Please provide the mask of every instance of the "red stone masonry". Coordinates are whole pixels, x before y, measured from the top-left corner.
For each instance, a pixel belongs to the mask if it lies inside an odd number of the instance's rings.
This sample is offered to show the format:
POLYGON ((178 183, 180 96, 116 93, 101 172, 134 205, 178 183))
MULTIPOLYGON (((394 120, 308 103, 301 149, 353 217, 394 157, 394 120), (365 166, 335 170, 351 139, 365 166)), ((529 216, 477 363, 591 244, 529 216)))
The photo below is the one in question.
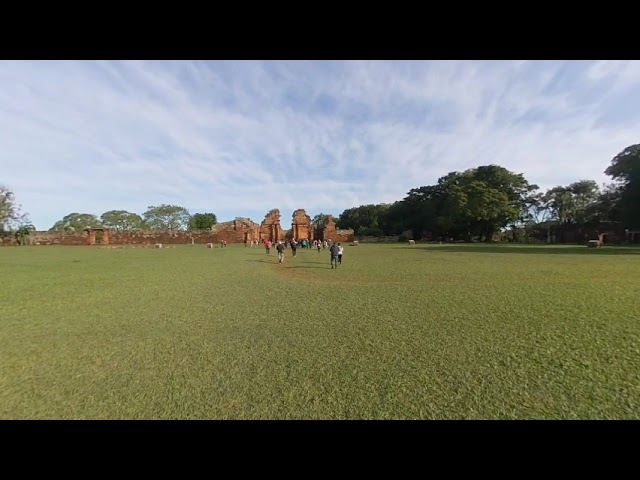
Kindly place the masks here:
MULTIPOLYGON (((209 244, 217 245, 223 240, 230 244, 235 244, 267 239, 277 241, 291 238, 312 240, 320 237, 329 241, 348 242, 353 241, 353 230, 339 230, 335 228, 335 222, 331 216, 322 233, 315 231, 310 217, 303 208, 294 211, 292 218, 292 228, 286 232, 280 225, 280 210, 273 209, 266 215, 260 226, 248 218, 238 217, 232 221, 217 224, 210 230, 199 231, 165 230, 120 231, 106 228, 91 228, 75 232, 53 232, 41 231, 33 232, 29 237, 30 245, 154 245, 158 243, 169 245, 209 244)), ((15 245, 15 238, 11 235, 6 235, 0 239, 0 245, 15 245)))

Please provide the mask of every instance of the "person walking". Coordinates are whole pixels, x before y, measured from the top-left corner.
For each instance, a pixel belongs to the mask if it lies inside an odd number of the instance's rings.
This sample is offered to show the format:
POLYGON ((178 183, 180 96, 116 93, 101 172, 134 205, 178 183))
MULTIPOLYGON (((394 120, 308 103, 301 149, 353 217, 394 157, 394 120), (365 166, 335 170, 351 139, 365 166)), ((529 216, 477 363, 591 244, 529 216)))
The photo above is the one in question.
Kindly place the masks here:
POLYGON ((331 269, 334 269, 334 265, 337 270, 338 265, 338 256, 339 248, 337 244, 335 243, 334 242, 330 248, 331 258, 331 269))
POLYGON ((338 243, 338 262, 341 266, 343 253, 344 248, 342 247, 340 243, 338 243))
POLYGON ((284 255, 285 247, 283 243, 284 242, 279 241, 276 247, 276 248, 278 255, 278 263, 283 263, 284 261, 284 255))
POLYGON ((270 240, 266 240, 265 243, 266 254, 269 254, 270 252, 271 244, 270 240))
POLYGON ((292 257, 296 257, 297 250, 297 246, 298 246, 296 241, 292 239, 291 244, 292 257))
POLYGON ((321 249, 321 242, 318 241, 317 244, 316 243, 318 253, 320 253, 321 249))

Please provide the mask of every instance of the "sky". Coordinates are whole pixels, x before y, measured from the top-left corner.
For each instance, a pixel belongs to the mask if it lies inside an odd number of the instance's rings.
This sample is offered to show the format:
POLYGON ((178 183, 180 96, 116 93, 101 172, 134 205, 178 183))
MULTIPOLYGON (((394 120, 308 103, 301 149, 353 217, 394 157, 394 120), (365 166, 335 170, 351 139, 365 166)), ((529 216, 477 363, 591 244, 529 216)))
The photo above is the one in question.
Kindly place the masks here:
POLYGON ((640 140, 640 61, 607 61, 0 61, 0 184, 9 187, 38 230, 45 230, 70 212, 101 214, 114 209, 143 213, 150 205, 177 204, 193 213, 214 212, 220 222, 243 216, 260 223, 270 209, 280 208, 283 228, 288 228, 293 210, 303 208, 310 214, 339 214, 346 209, 364 204, 400 201, 410 189, 431 184, 446 173, 495 163, 521 174, 543 189, 591 178, 601 184, 610 180, 603 172, 617 153, 640 140))

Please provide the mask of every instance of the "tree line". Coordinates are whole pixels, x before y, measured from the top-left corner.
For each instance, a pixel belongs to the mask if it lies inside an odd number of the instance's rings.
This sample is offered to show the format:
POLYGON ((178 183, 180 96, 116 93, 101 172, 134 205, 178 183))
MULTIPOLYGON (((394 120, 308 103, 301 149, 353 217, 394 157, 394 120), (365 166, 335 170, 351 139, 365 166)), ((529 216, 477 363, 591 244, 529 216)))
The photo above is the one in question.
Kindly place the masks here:
MULTIPOLYGON (((54 232, 59 231, 66 232, 81 231, 88 227, 98 228, 104 227, 118 231, 155 229, 168 230, 208 230, 219 221, 214 213, 198 213, 191 215, 187 209, 180 206, 163 204, 158 206, 151 206, 141 215, 123 210, 113 210, 105 212, 99 217, 93 214, 83 213, 70 213, 54 224, 48 231, 54 232)), ((10 189, 4 186, 0 186, 0 235, 14 234, 18 240, 35 230, 29 219, 27 214, 21 212, 21 206, 16 203, 14 194, 10 189)))
MULTIPOLYGON (((352 228, 357 236, 399 235, 406 232, 414 238, 439 238, 490 241, 499 233, 511 232, 511 238, 516 241, 524 236, 550 241, 552 229, 561 226, 579 226, 598 225, 604 222, 618 222, 631 229, 640 229, 640 143, 628 147, 614 157, 604 173, 612 178, 611 183, 600 188, 594 180, 580 180, 565 186, 559 186, 543 191, 519 174, 497 165, 485 165, 459 172, 451 172, 441 178, 434 184, 411 189, 403 199, 390 204, 372 204, 346 209, 336 218, 337 228, 352 228)), ((106 227, 116 230, 160 229, 165 230, 207 230, 218 222, 214 213, 198 213, 191 215, 185 207, 163 204, 159 206, 150 206, 142 215, 122 210, 111 210, 99 216, 83 213, 71 213, 53 225, 49 231, 78 231, 88 227, 106 227)), ((12 191, 0 185, 0 234, 10 232, 19 240, 35 229, 17 204, 12 191)), ((328 215, 320 213, 311 220, 316 229, 320 229, 327 223, 328 215)))
POLYGON ((97 215, 82 213, 72 213, 66 216, 51 227, 50 231, 75 231, 90 227, 94 228, 105 227, 118 231, 133 230, 185 230, 207 230, 217 223, 217 216, 212 213, 197 213, 192 216, 186 208, 176 205, 163 204, 158 206, 151 206, 141 215, 123 210, 113 210, 103 213, 98 219, 97 215))
POLYGON ((411 189, 404 199, 391 204, 370 204, 344 210, 336 221, 338 228, 353 228, 356 236, 396 235, 405 232, 416 238, 492 241, 498 233, 509 233, 512 240, 517 241, 525 237, 551 241, 552 228, 576 226, 596 226, 606 222, 617 222, 630 229, 640 229, 640 144, 627 147, 614 157, 605 172, 613 180, 601 189, 594 180, 580 180, 565 186, 559 186, 542 191, 523 176, 496 165, 481 166, 461 172, 452 172, 442 177, 434 184, 411 189))

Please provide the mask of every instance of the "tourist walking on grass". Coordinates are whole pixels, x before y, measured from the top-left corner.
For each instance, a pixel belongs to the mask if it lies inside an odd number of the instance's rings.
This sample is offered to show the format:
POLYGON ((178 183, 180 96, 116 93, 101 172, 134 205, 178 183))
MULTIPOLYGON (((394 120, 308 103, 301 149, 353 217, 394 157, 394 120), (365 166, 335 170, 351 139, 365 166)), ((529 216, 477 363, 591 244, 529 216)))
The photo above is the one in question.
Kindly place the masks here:
POLYGON ((319 254, 321 250, 321 242, 317 242, 317 250, 319 254))
POLYGON ((266 254, 269 254, 270 252, 271 244, 270 240, 266 240, 265 243, 266 254))
POLYGON ((298 243, 294 240, 291 241, 291 246, 292 256, 295 257, 296 257, 298 243))
POLYGON ((279 241, 276 247, 276 248, 278 255, 278 263, 283 263, 284 261, 284 255, 285 247, 283 243, 284 242, 279 241))
POLYGON ((338 243, 338 262, 341 266, 343 253, 344 248, 342 247, 340 243, 338 243))
POLYGON ((338 245, 334 242, 330 248, 331 258, 331 268, 334 269, 334 265, 337 270, 338 265, 338 261, 339 249, 338 245))

